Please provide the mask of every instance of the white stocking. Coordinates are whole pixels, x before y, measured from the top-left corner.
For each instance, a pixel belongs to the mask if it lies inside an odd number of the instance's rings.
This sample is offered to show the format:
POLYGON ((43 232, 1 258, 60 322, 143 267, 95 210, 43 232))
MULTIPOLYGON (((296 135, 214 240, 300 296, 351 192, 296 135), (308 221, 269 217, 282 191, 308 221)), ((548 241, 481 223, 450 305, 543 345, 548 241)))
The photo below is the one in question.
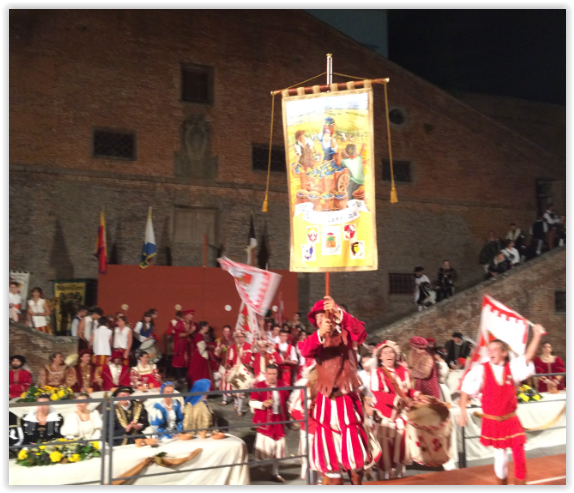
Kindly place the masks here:
POLYGON ((496 476, 500 479, 506 479, 508 475, 508 457, 506 449, 494 449, 494 468, 496 476))
POLYGON ((237 400, 237 412, 242 412, 243 404, 243 399, 242 397, 238 397, 237 400))

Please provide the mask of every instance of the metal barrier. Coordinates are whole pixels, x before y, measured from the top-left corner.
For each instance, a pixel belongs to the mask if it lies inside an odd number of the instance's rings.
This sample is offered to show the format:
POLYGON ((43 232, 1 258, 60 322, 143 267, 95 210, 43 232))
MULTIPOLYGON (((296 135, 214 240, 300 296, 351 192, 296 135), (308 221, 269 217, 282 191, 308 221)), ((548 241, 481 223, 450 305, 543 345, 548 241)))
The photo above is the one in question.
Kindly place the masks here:
MULTIPOLYGON (((465 434, 465 427, 461 427, 461 432, 462 450, 459 454, 459 468, 467 468, 466 451, 466 440, 475 439, 481 438, 479 436, 475 436, 467 437, 465 434)), ((554 373, 536 374, 532 375, 532 378, 536 378, 550 376, 565 376, 566 374, 564 371, 559 373, 554 373)), ((542 400, 538 401, 522 403, 528 405, 542 403, 547 401, 542 400)), ((480 409, 480 406, 472 406, 467 408, 467 411, 473 409, 480 409)), ((554 402, 566 402, 566 399, 562 399, 551 401, 554 402)), ((562 429, 567 427, 563 426, 561 427, 553 427, 550 429, 562 429)), ((525 434, 531 431, 529 430, 525 430, 525 434)), ((458 443, 457 446, 458 449, 458 443)))
MULTIPOLYGON (((166 398, 166 394, 153 394, 142 396, 93 398, 88 399, 24 403, 10 403, 9 408, 67 405, 81 403, 100 403, 102 407, 102 431, 100 439, 66 441, 67 444, 101 441, 101 459, 100 480, 77 483, 71 483, 67 485, 107 484, 111 485, 113 481, 137 479, 144 476, 149 477, 162 476, 187 472, 238 466, 254 467, 282 461, 305 458, 309 465, 309 436, 306 432, 306 444, 304 454, 281 458, 258 460, 209 467, 172 470, 160 473, 150 474, 140 474, 128 477, 113 477, 113 451, 117 441, 127 438, 132 439, 171 434, 170 432, 161 432, 155 431, 147 433, 114 436, 115 403, 121 401, 142 401, 150 399, 159 400, 166 398), (107 479, 105 468, 107 459, 108 464, 107 479)), ((209 428, 183 430, 178 433, 183 433, 218 430, 226 430, 258 427, 267 425, 278 424, 304 423, 307 432, 308 428, 309 410, 307 405, 308 395, 308 388, 304 386, 291 386, 287 387, 260 388, 254 389, 179 393, 169 394, 174 398, 184 398, 190 396, 216 396, 226 394, 248 394, 269 391, 283 391, 304 390, 304 419, 298 420, 239 425, 214 426, 209 428)), ((9 450, 18 450, 38 445, 21 445, 9 446, 9 450)), ((310 484, 310 470, 307 469, 307 484, 310 484)))

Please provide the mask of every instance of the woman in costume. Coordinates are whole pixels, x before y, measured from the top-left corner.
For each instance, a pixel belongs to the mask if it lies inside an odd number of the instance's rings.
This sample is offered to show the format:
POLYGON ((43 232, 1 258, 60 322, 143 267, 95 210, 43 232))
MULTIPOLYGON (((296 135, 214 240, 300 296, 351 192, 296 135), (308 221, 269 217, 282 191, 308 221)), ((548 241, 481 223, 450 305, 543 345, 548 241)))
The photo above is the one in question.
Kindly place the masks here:
MULTIPOLYGON (((199 430, 213 427, 214 421, 213 416, 213 412, 207 402, 205 395, 187 396, 185 402, 183 426, 184 431, 193 434, 198 433, 204 435, 207 433, 187 431, 190 430, 199 430)), ((208 392, 211 386, 211 380, 207 379, 202 379, 194 382, 190 392, 208 392)))
POLYGON ((515 484, 524 485, 526 477, 526 461, 524 447, 526 436, 516 412, 517 406, 516 387, 535 372, 533 360, 541 338, 545 332, 542 326, 536 324, 533 328, 533 337, 524 356, 517 357, 510 361, 508 346, 503 341, 495 340, 488 344, 489 361, 481 365, 477 365, 465 375, 461 388, 459 424, 463 427, 466 425, 468 400, 482 394, 482 425, 480 437, 480 444, 494 447, 494 468, 499 486, 508 484, 508 458, 506 449, 511 448, 513 455, 515 484))
POLYGON ((403 410, 411 405, 412 400, 419 397, 420 392, 411 388, 411 379, 409 371, 403 366, 399 364, 402 357, 400 348, 395 342, 387 340, 379 344, 373 353, 373 357, 379 362, 379 366, 371 371, 370 383, 372 392, 376 401, 373 405, 374 410, 380 422, 375 425, 376 435, 382 449, 382 455, 378 463, 379 469, 384 472, 385 479, 392 477, 400 477, 404 475, 406 465, 411 464, 411 460, 406 441, 406 419, 403 410))
MULTIPOLYGON (((552 348, 551 344, 547 342, 542 345, 541 350, 541 356, 534 359, 534 363, 537 374, 546 373, 558 373, 565 372, 565 366, 562 359, 552 354, 552 348)), ((552 377, 541 377, 538 381, 538 392, 547 392, 549 383, 556 386, 557 390, 565 390, 564 381, 565 383, 564 376, 556 376, 552 377)))
POLYGON ((123 314, 116 317, 116 325, 114 329, 113 351, 122 351, 124 359, 124 364, 129 364, 128 361, 129 356, 133 343, 133 334, 131 329, 128 324, 127 319, 123 314))
POLYGON ((155 364, 149 362, 149 357, 147 352, 139 350, 136 353, 138 364, 130 370, 130 376, 131 386, 135 389, 141 386, 146 386, 152 389, 161 387, 161 376, 155 364))
POLYGON ((427 340, 421 337, 416 336, 411 338, 409 342, 411 349, 408 356, 407 362, 411 377, 415 380, 414 388, 422 393, 422 394, 432 396, 440 400, 440 391, 437 368, 435 362, 435 358, 429 354, 427 350, 428 344, 427 340))
MULTIPOLYGON (((103 425, 101 415, 97 410, 89 411, 87 402, 76 404, 76 411, 66 416, 60 433, 66 438, 76 440, 93 440, 100 439, 103 425)), ((75 398, 81 400, 90 398, 89 394, 83 392, 75 398)))
POLYGON ((137 350, 141 344, 148 339, 153 338, 157 340, 157 336, 155 332, 155 325, 153 321, 152 315, 149 311, 144 313, 141 320, 137 322, 134 328, 133 334, 133 338, 137 341, 135 344, 137 350))
POLYGON ((178 321, 173 331, 174 343, 172 366, 174 368, 177 379, 179 383, 183 383, 185 380, 186 371, 189 366, 189 340, 193 333, 194 326, 192 321, 194 313, 194 310, 186 310, 182 312, 182 320, 178 321))
POLYGON ((160 394, 167 396, 162 401, 155 403, 150 414, 150 424, 158 429, 156 430, 161 433, 160 438, 164 438, 168 439, 173 437, 177 433, 182 431, 184 416, 182 412, 182 406, 180 402, 172 397, 175 387, 174 382, 164 382, 160 388, 160 394))
POLYGON ((41 288, 37 287, 32 290, 32 299, 28 301, 27 317, 29 322, 31 321, 34 328, 40 331, 48 334, 52 334, 51 328, 49 325, 49 318, 51 311, 49 303, 44 297, 44 294, 41 288))
POLYGON ((93 391, 99 391, 103 383, 102 379, 97 376, 97 367, 91 364, 92 352, 87 349, 82 349, 79 354, 79 363, 75 366, 76 378, 76 383, 73 385, 72 390, 77 393, 84 393, 88 392, 88 389, 93 389, 93 391))
POLYGON ((54 387, 65 386, 72 388, 76 382, 76 373, 74 368, 71 368, 64 363, 62 353, 54 353, 50 355, 51 363, 40 370, 38 385, 40 387, 50 386, 54 387))
POLYGON ((187 377, 190 388, 196 380, 207 379, 212 380, 212 371, 210 357, 205 337, 209 330, 209 326, 207 322, 203 321, 198 323, 198 330, 194 338, 194 349, 191 355, 187 376, 187 377))
POLYGON ((24 435, 24 444, 36 444, 60 438, 62 438, 61 429, 63 422, 62 416, 55 411, 49 404, 51 397, 47 394, 42 394, 37 398, 37 402, 41 402, 46 404, 32 408, 30 412, 24 416, 22 423, 24 435))

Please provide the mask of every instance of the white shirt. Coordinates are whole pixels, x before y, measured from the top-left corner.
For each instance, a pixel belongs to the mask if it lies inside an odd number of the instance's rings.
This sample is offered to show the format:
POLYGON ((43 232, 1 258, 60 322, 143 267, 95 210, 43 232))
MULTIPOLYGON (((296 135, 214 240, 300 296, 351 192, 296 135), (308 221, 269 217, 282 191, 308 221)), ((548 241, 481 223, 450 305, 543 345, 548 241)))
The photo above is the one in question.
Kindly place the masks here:
POLYGON ((268 341, 273 344, 280 344, 280 337, 278 336, 272 336, 271 333, 268 333, 268 341))
POLYGON ((9 292, 9 303, 14 305, 18 305, 21 304, 21 295, 18 293, 13 293, 9 292))
POLYGON ((94 355, 99 356, 103 355, 107 356, 111 356, 110 337, 112 334, 112 330, 107 327, 102 325, 97 328, 94 332, 94 339, 92 345, 93 345, 94 355))
POLYGON ((517 239, 521 234, 521 230, 518 228, 517 227, 514 231, 510 230, 508 232, 505 238, 513 241, 516 241, 517 239))
POLYGON ((125 326, 123 330, 118 327, 115 327, 113 345, 114 348, 123 349, 127 349, 129 340, 128 336, 131 329, 129 327, 125 326))
POLYGON ((121 363, 120 365, 116 365, 110 362, 109 364, 110 372, 112 376, 113 381, 115 385, 119 385, 119 378, 121 371, 122 367, 121 363))
POLYGON ((555 213, 554 213, 550 211, 546 211, 543 216, 543 221, 544 219, 545 223, 549 225, 560 224, 560 220, 555 213), (555 215, 554 216, 554 217, 551 216, 555 215))
MULTIPOLYGON (((140 334, 141 331, 143 327, 143 323, 140 321, 138 321, 135 326, 134 331, 134 336, 141 342, 143 342, 152 337, 150 332, 150 337, 145 337, 140 334)), ((146 330, 148 330, 151 324, 146 324, 146 330)))
MULTIPOLYGON (((272 414, 280 414, 280 399, 279 392, 273 389, 272 394, 272 414)), ((260 410, 264 410, 263 403, 264 402, 260 401, 250 400, 250 407, 252 412, 257 409, 260 410)), ((275 384, 274 386, 268 385, 269 388, 275 388, 275 384)))
POLYGON ((428 277, 424 274, 423 274, 419 277, 415 277, 415 282, 416 286, 415 293, 415 302, 418 300, 420 292, 420 284, 424 282, 429 283, 430 285, 430 281, 428 277))
POLYGON ((288 356, 287 353, 286 355, 288 349, 289 343, 285 342, 286 343, 278 343, 278 351, 282 358, 285 359, 289 359, 294 361, 298 360, 296 351, 294 346, 291 346, 291 350, 288 356))
POLYGON ((79 336, 78 335, 78 329, 80 321, 82 321, 75 317, 74 318, 71 324, 71 335, 75 337, 79 336))
MULTIPOLYGON (((32 299, 28 301, 28 305, 32 313, 45 313, 45 300, 41 298, 36 302, 32 299)), ((44 316, 32 316, 33 324, 35 328, 43 327, 47 326, 47 318, 44 316)))
MULTIPOLYGON (((484 365, 478 365, 471 369, 464 378, 461 391, 467 394, 472 398, 476 398, 482 389, 483 381, 484 365)), ((514 382, 518 386, 523 381, 527 379, 535 373, 535 368, 532 361, 527 365, 525 360, 525 356, 521 356, 510 361, 510 369, 514 382)), ((504 364, 500 365, 495 365, 488 363, 491 366, 494 376, 498 382, 502 382, 504 368, 504 364)))
POLYGON ((92 333, 96 328, 95 324, 98 323, 90 316, 92 315, 89 315, 85 317, 84 336, 84 338, 88 341, 90 340, 92 333))

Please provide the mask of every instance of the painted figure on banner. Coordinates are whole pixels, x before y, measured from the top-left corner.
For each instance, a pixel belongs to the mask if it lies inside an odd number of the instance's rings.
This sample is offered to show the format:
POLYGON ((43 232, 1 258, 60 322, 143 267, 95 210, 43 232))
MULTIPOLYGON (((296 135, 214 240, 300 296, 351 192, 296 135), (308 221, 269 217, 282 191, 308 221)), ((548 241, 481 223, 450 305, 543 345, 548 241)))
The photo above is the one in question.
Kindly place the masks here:
POLYGON ((291 271, 316 272, 338 270, 377 270, 377 258, 375 210, 373 116, 372 112, 373 98, 372 89, 364 89, 288 97, 283 97, 283 108, 286 157, 290 170, 288 174, 291 218, 291 271), (352 246, 347 243, 352 240, 356 242, 352 246))

